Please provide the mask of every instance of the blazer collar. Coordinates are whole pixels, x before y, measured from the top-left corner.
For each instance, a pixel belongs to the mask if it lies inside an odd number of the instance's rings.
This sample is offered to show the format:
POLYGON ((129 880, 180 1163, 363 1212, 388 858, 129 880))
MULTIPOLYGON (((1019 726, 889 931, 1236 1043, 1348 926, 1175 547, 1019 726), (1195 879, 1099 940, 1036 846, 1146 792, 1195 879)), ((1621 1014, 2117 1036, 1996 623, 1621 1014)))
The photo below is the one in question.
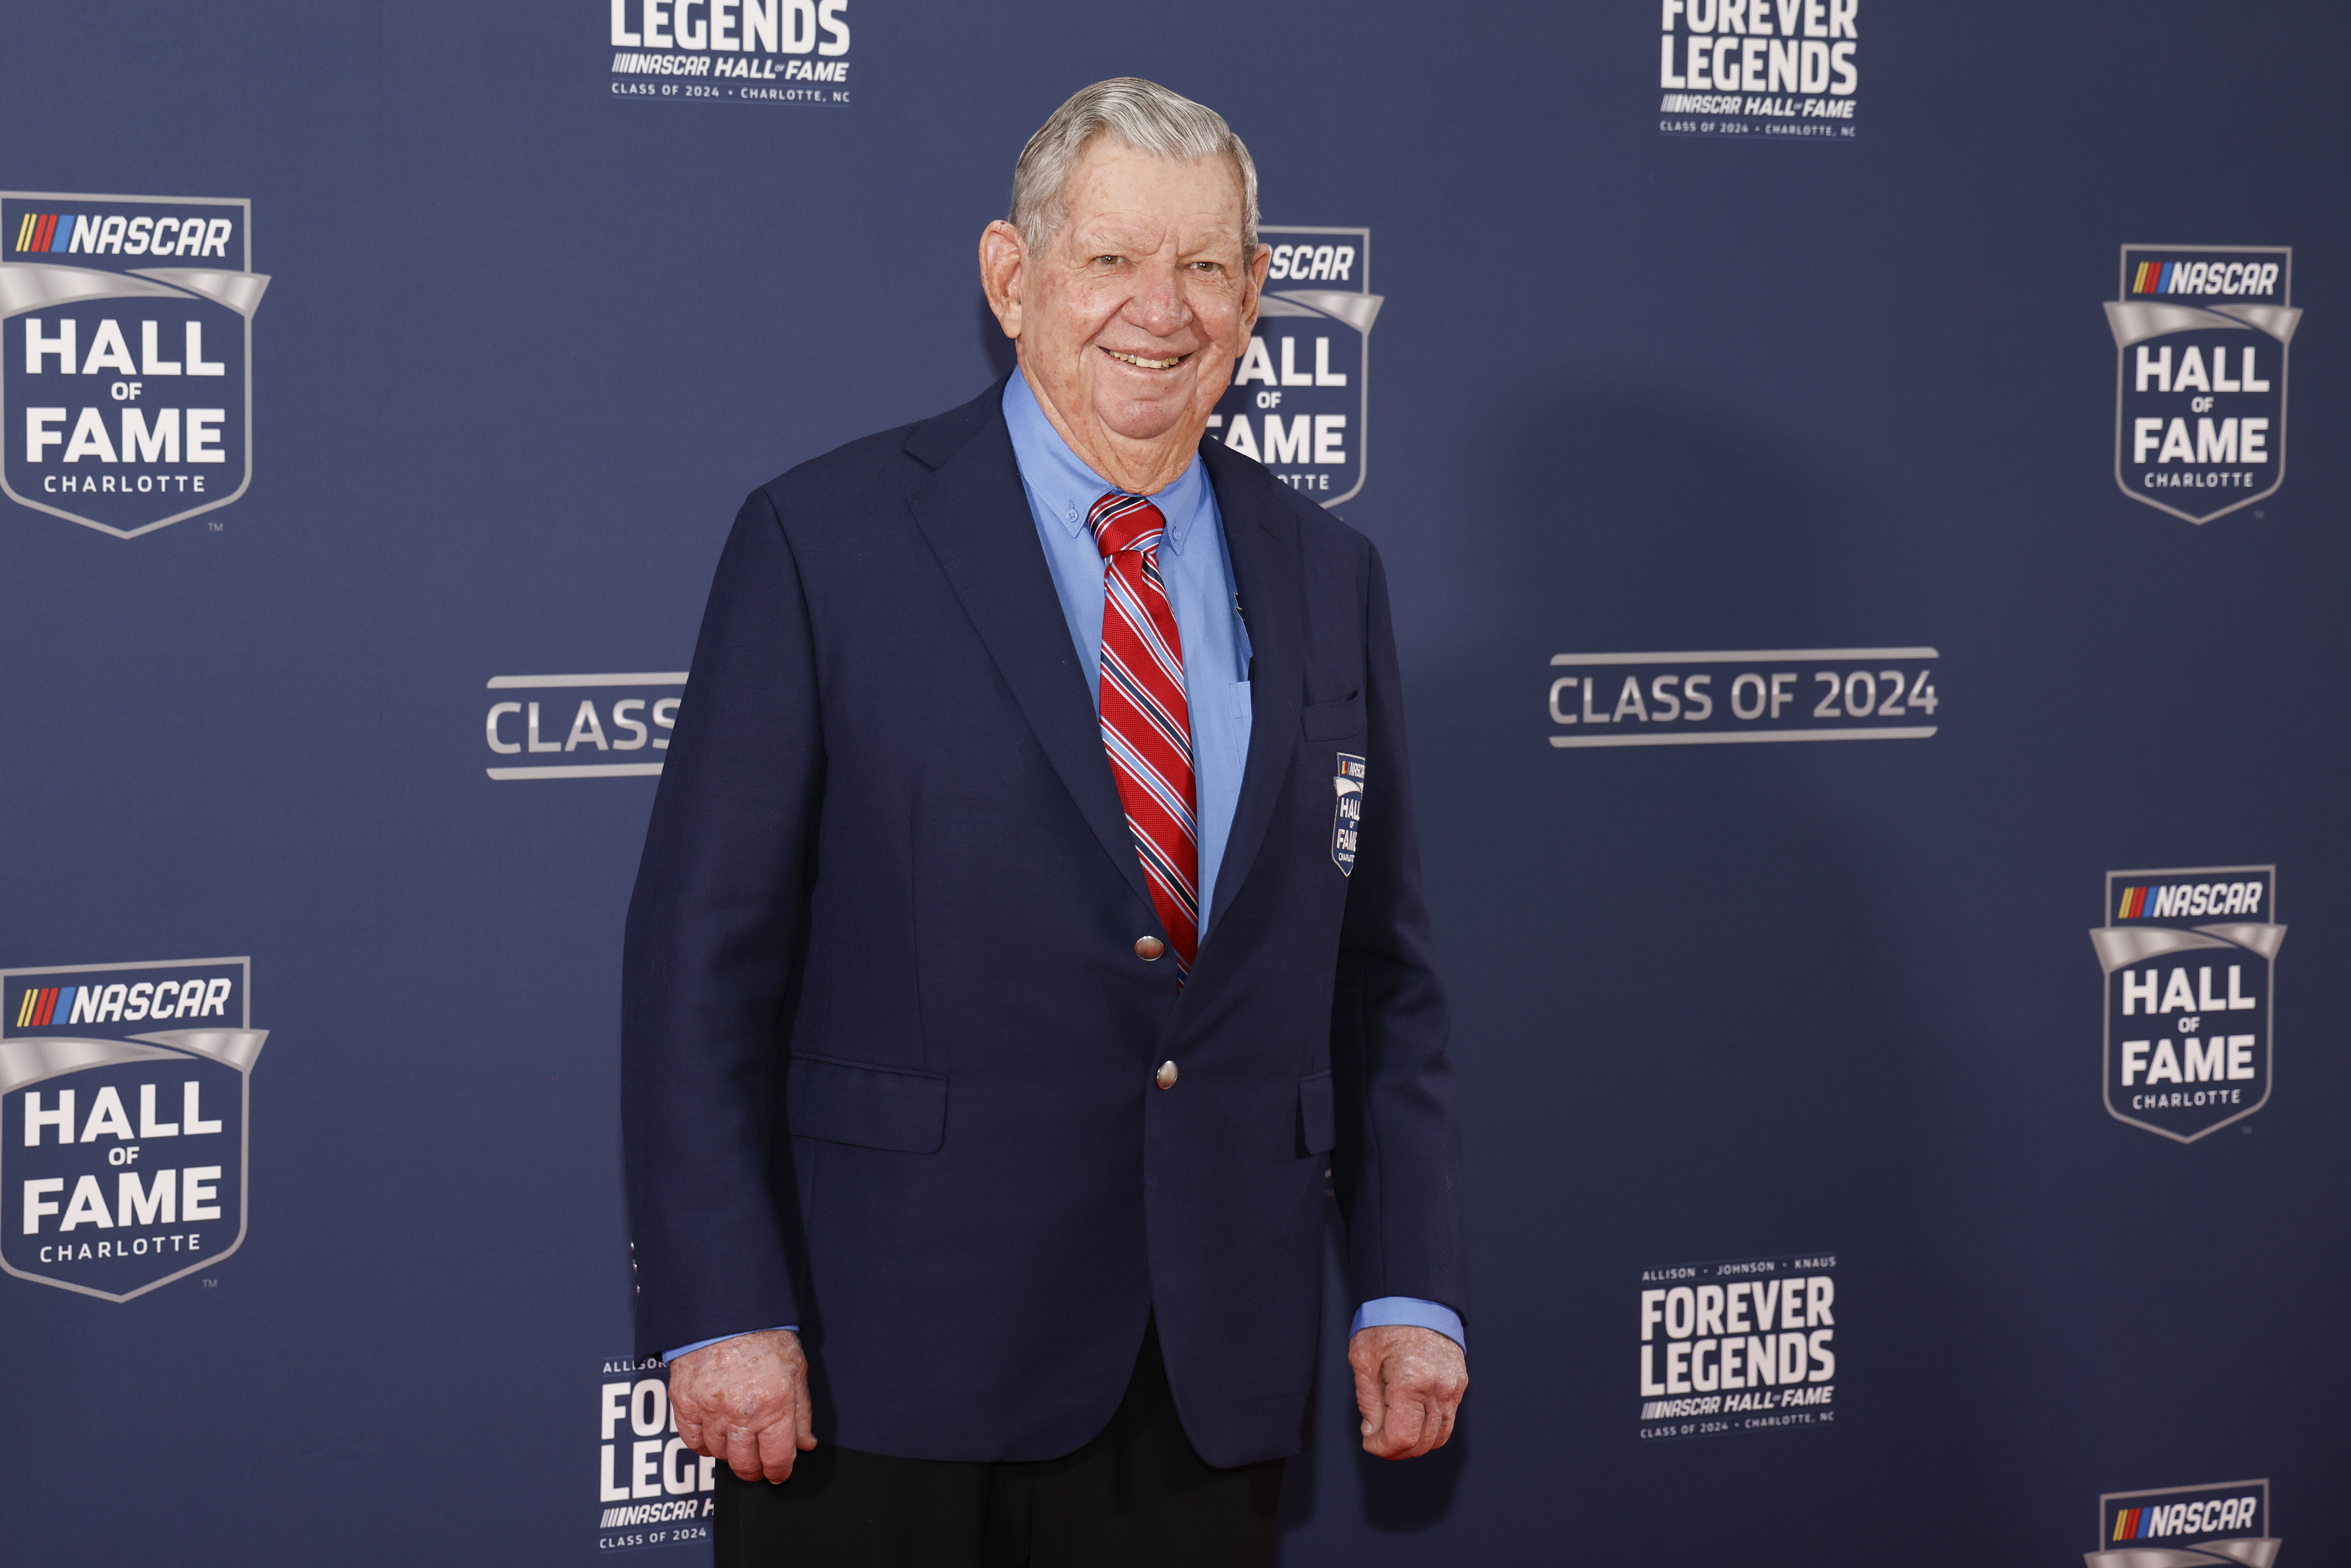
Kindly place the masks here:
MULTIPOLYGON (((1086 686, 1044 559, 1002 411, 1002 381, 971 402, 912 428, 904 449, 933 472, 910 498, 909 507, 960 601, 1056 772, 1112 861, 1146 908, 1150 898, 1086 686)), ((1300 531, 1290 493, 1259 466, 1207 441, 1201 451, 1216 497, 1255 661, 1251 688, 1251 736, 1238 801, 1201 941, 1204 947, 1249 873, 1294 761, 1302 695, 1305 617, 1300 531)))
POLYGON ((1216 496, 1254 660, 1251 685, 1251 733, 1241 789, 1202 941, 1204 947, 1249 874, 1294 761, 1302 697, 1305 618, 1300 532, 1290 492, 1264 469, 1209 441, 1201 450, 1216 496))
POLYGON ((1084 820, 1146 909, 1151 899, 1101 737, 1100 726, 1045 559, 1001 409, 1002 382, 971 403, 914 427, 904 444, 907 453, 933 471, 908 499, 913 515, 1001 676, 1084 820))

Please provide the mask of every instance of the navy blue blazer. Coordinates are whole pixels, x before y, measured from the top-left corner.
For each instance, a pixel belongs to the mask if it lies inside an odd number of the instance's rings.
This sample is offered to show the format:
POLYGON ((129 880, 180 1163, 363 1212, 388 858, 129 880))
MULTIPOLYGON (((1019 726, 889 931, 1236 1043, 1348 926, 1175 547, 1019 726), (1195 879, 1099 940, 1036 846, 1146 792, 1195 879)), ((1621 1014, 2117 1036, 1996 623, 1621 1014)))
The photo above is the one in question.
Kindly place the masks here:
POLYGON ((1369 541, 1238 454, 1203 444, 1254 650, 1253 731, 1230 841, 1193 974, 1137 956, 1136 938, 1160 933, 1014 459, 997 388, 948 414, 841 446, 752 493, 722 554, 653 815, 627 924, 623 1013, 624 1123, 641 1354, 762 1324, 801 1324, 822 1438, 861 1450, 946 1460, 1036 1460, 1071 1452, 1108 1425, 1154 1312, 1186 1432, 1211 1464, 1235 1466, 1299 1450, 1318 1341, 1326 1166, 1346 1218, 1354 1300, 1411 1295, 1467 1311, 1447 1011, 1421 892, 1386 584, 1369 541), (1364 759, 1360 833, 1350 875, 1333 841, 1340 757, 1364 759))

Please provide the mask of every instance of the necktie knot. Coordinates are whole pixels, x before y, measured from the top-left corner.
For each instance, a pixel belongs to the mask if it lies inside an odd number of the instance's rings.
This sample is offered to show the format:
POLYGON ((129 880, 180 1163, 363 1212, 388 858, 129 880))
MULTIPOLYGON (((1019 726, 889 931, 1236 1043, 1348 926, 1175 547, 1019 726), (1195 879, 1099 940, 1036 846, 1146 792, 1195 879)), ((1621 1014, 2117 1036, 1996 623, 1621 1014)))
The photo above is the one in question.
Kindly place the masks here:
POLYGON ((1087 525, 1101 554, 1106 560, 1125 550, 1149 550, 1157 545, 1165 530, 1165 517, 1147 498, 1117 491, 1105 494, 1090 507, 1087 525))

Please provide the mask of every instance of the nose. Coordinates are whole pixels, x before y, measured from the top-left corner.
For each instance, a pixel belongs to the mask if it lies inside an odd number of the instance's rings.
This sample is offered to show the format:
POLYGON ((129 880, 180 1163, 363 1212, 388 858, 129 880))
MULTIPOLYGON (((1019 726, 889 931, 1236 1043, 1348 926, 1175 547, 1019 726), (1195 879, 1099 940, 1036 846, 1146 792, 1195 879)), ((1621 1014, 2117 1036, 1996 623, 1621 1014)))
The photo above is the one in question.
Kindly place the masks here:
POLYGON ((1165 337, 1178 331, 1189 322, 1192 313, 1185 295, 1184 277, 1179 268, 1172 265, 1149 268, 1142 284, 1129 302, 1126 319, 1155 336, 1165 337))

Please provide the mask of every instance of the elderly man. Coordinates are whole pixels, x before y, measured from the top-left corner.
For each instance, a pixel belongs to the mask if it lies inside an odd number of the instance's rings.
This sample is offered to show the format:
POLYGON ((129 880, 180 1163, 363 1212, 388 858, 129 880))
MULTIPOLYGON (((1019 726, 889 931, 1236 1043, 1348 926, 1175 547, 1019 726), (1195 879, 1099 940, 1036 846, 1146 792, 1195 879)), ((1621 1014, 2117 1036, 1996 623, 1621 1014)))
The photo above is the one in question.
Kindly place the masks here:
POLYGON ((641 1350, 666 1354, 681 1437, 720 1462, 716 1538, 724 1564, 1268 1563, 1284 1457, 1301 1448, 1318 1342, 1326 1179, 1346 1216, 1355 1318, 1349 1350, 1367 1451, 1404 1459, 1444 1444, 1465 1385, 1463 1249, 1446 1007, 1421 895, 1386 582, 1365 539, 1203 434, 1251 331, 1267 265, 1249 153, 1213 110, 1131 78, 1091 86, 1055 111, 1018 160, 1010 216, 981 236, 980 278, 1019 368, 969 405, 810 461, 751 495, 722 554, 629 914, 624 989, 625 1116, 641 1350))

